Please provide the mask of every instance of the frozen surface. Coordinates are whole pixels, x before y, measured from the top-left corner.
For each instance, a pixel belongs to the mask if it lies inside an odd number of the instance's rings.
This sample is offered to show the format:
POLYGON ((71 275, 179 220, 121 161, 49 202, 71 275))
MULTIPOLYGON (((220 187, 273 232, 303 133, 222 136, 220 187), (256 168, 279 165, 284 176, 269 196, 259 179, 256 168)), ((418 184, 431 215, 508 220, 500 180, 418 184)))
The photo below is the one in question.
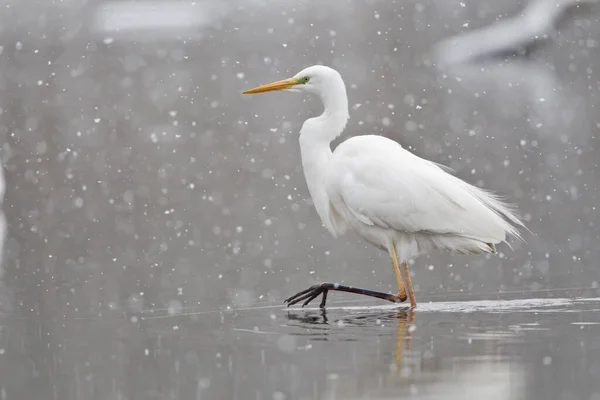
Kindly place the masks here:
MULTIPOLYGON (((503 313, 516 311, 521 312, 554 312, 558 310, 562 310, 566 312, 570 309, 576 312, 579 308, 576 306, 590 302, 594 303, 600 302, 600 298, 579 298, 575 299, 559 298, 546 298, 542 299, 534 298, 522 299, 496 301, 490 300, 478 301, 436 302, 429 302, 419 303, 418 308, 419 312, 430 312, 465 313, 478 312, 503 313)), ((363 312, 372 312, 398 309, 396 304, 381 306, 351 306, 327 307, 328 310, 341 310, 363 312)), ((301 310, 302 308, 289 307, 290 310, 301 310)), ((310 309, 308 306, 303 309, 310 309)))
POLYGON ((100 317, 67 319, 57 318, 53 324, 41 325, 33 318, 3 320, 0 341, 1 363, 0 390, 9 398, 106 399, 375 399, 403 398, 430 399, 444 398, 535 399, 561 398, 594 399, 600 394, 598 379, 600 340, 600 299, 545 298, 541 299, 422 303, 412 312, 402 306, 359 305, 330 307, 327 311, 287 309, 278 305, 226 310, 182 309, 176 316, 166 309, 144 310, 136 314, 113 312, 100 317), (30 369, 37 372, 24 383, 22 372, 30 369))

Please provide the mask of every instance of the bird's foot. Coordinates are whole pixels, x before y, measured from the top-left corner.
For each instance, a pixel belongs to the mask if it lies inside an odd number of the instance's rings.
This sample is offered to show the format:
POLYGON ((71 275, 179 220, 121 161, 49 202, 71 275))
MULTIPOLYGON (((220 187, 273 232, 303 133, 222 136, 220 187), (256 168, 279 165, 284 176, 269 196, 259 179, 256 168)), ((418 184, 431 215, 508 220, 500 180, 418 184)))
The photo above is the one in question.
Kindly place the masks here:
POLYGON ((284 300, 284 303, 288 303, 288 307, 301 301, 306 300, 301 306, 304 307, 321 294, 323 294, 323 297, 319 307, 324 309, 326 302, 327 294, 330 289, 334 289, 335 285, 331 283, 321 283, 310 287, 291 296, 284 300))
POLYGON ((327 295, 330 290, 364 295, 386 300, 395 303, 405 301, 407 297, 405 293, 402 295, 396 295, 364 289, 330 283, 322 283, 320 284, 314 285, 284 300, 284 303, 288 303, 288 307, 301 301, 305 300, 301 307, 304 307, 321 294, 323 295, 322 300, 320 304, 320 308, 324 308, 326 303, 327 295))

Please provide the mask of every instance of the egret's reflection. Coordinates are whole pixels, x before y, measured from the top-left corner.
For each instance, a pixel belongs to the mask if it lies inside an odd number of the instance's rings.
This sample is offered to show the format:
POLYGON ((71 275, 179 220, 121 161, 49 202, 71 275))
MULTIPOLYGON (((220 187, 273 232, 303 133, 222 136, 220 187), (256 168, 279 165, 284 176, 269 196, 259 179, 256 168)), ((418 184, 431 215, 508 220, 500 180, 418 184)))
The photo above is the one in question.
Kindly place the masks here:
POLYGON ((311 324, 327 324, 328 322, 327 313, 326 309, 321 309, 318 311, 313 312, 309 311, 301 313, 289 312, 289 310, 287 314, 287 318, 292 321, 298 321, 302 323, 311 324))
POLYGON ((292 335, 305 336, 310 336, 314 340, 330 340, 330 336, 336 337, 332 330, 341 326, 348 327, 376 327, 381 326, 387 322, 397 321, 394 361, 395 370, 399 371, 401 366, 405 350, 410 351, 412 325, 415 319, 415 310, 403 308, 398 310, 381 312, 366 312, 347 315, 343 315, 336 319, 331 311, 329 318, 327 309, 322 309, 314 311, 304 311, 300 312, 288 311, 287 316, 288 320, 291 321, 290 326, 305 328, 316 329, 317 331, 297 333, 292 333, 292 335))
POLYGON ((397 329, 394 364, 397 372, 398 370, 399 372, 402 361, 403 354, 405 349, 410 351, 411 338, 411 327, 414 322, 415 314, 413 308, 408 310, 404 311, 398 315, 399 324, 397 329))

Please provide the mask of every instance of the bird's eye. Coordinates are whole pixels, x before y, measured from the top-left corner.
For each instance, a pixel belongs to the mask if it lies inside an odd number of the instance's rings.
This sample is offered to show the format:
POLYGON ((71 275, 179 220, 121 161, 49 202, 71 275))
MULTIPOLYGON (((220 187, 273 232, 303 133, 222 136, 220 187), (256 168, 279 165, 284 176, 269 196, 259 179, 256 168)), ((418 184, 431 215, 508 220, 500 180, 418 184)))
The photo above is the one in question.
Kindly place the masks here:
POLYGON ((306 84, 310 79, 309 77, 304 77, 300 79, 300 81, 302 84, 306 84))

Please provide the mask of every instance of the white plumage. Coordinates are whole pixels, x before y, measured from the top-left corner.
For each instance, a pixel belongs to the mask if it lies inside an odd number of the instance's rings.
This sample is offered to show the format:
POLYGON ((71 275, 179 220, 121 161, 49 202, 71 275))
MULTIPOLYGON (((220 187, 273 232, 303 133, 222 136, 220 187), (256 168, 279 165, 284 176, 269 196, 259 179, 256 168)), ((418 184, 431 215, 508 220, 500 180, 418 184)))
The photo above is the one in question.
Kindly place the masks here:
MULTIPOLYGON (((471 253, 480 251, 491 252, 489 244, 496 244, 505 241, 507 233, 518 237, 518 232, 508 221, 519 224, 519 220, 507 206, 488 193, 465 182, 446 172, 438 165, 418 157, 401 147, 398 143, 380 136, 369 135, 351 138, 340 145, 333 154, 325 179, 326 190, 331 206, 331 233, 341 234, 348 225, 359 232, 368 227, 384 237, 372 244, 389 248, 390 243, 408 240, 416 244, 418 249, 428 250, 436 248, 464 253, 471 253)), ((410 259, 418 254, 399 254, 400 259, 410 259)))
POLYGON ((393 260, 399 287, 399 295, 392 296, 360 289, 330 284, 316 285, 286 300, 290 305, 305 299, 306 304, 323 292, 323 308, 328 290, 338 290, 365 294, 393 301, 405 301, 404 283, 398 268, 398 261, 403 262, 412 307, 415 303, 406 261, 431 250, 443 250, 461 254, 494 253, 496 244, 506 241, 508 236, 521 238, 516 226, 524 226, 511 207, 489 192, 471 185, 450 174, 437 164, 423 159, 409 152, 396 142, 381 136, 369 135, 353 137, 341 143, 333 153, 329 145, 344 129, 349 118, 347 97, 344 83, 338 72, 326 66, 312 66, 302 71, 292 78, 256 88, 244 93, 256 93, 274 90, 304 91, 318 95, 323 100, 324 112, 320 116, 306 120, 300 132, 300 144, 303 167, 308 188, 316 209, 326 228, 335 236, 341 235, 350 229, 377 247, 388 251, 393 260))

